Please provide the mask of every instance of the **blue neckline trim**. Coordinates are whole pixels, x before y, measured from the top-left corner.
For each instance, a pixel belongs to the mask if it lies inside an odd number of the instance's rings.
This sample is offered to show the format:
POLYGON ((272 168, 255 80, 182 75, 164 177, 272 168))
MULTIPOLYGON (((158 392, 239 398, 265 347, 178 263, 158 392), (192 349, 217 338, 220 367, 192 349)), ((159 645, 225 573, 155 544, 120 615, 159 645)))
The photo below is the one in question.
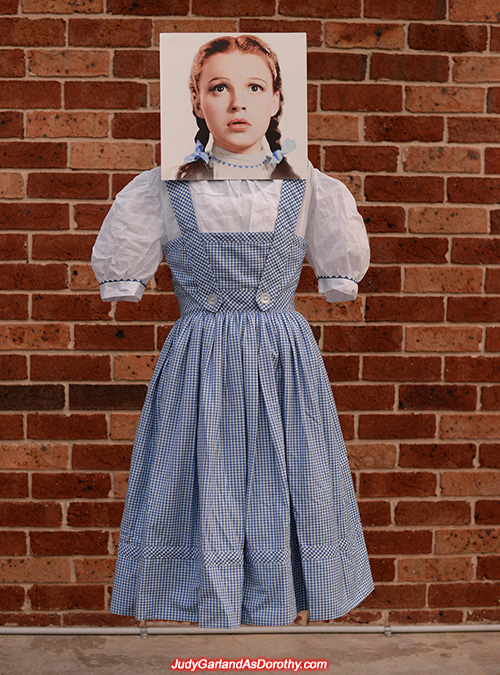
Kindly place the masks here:
POLYGON ((333 276, 319 276, 316 278, 321 279, 346 279, 352 281, 358 285, 359 285, 359 282, 352 278, 347 276, 340 275, 337 275, 333 276))
POLYGON ((270 158, 266 157, 263 161, 257 164, 249 165, 242 165, 231 163, 227 161, 224 161, 218 158, 211 154, 209 154, 210 158, 217 162, 230 167, 250 169, 251 168, 256 168, 262 166, 268 162, 270 158))
POLYGON ((122 278, 120 279, 114 279, 101 281, 100 284, 101 285, 108 283, 121 282, 127 282, 131 281, 133 282, 137 282, 144 286, 146 288, 147 286, 148 285, 141 280, 133 278, 128 278, 126 279, 122 278))

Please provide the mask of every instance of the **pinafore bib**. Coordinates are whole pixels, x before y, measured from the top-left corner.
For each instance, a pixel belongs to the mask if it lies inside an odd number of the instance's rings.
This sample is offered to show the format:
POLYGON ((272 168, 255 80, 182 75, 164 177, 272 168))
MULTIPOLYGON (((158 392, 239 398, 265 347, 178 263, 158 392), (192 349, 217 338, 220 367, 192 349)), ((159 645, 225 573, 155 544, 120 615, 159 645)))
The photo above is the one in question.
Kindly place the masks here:
POLYGON ((188 181, 165 181, 181 234, 164 245, 164 256, 170 268, 181 315, 168 334, 154 370, 136 432, 110 608, 116 614, 133 615, 138 619, 159 619, 198 622, 202 628, 235 628, 242 623, 256 625, 283 625, 292 623, 300 610, 309 609, 310 621, 340 618, 360 603, 374 587, 345 447, 328 378, 317 343, 304 316, 295 310, 294 298, 308 242, 294 233, 306 181, 283 181, 274 232, 199 232, 188 181))

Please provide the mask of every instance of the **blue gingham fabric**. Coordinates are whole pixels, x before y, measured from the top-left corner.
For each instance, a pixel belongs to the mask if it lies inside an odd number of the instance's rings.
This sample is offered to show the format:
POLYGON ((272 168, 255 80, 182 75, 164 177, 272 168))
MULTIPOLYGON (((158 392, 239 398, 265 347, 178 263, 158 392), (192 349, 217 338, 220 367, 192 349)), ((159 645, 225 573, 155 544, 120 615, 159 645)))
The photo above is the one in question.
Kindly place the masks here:
POLYGON ((311 621, 332 619, 345 615, 371 593, 374 587, 346 452, 331 389, 319 349, 306 319, 294 309, 294 298, 308 241, 294 234, 305 181, 283 181, 274 232, 199 232, 187 181, 165 181, 182 235, 164 245, 165 258, 170 267, 181 314, 165 341, 154 370, 136 432, 110 608, 113 613, 144 619, 194 621, 204 628, 233 628, 241 625, 283 625, 293 623, 299 610, 308 609, 311 621))

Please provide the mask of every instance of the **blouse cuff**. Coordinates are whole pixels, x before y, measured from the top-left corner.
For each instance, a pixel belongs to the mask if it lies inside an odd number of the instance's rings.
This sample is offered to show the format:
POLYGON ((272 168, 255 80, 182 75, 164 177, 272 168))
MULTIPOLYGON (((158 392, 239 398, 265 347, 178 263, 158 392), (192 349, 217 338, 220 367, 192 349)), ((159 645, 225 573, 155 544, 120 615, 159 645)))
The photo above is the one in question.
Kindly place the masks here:
POLYGON ((358 289, 358 284, 355 280, 348 277, 342 277, 322 277, 318 279, 318 289, 320 293, 323 293, 326 300, 331 303, 352 301, 357 297, 358 289))
POLYGON ((101 299, 106 302, 121 301, 126 301, 137 302, 141 299, 146 287, 143 282, 136 280, 111 280, 109 281, 104 281, 100 283, 100 289, 101 299))

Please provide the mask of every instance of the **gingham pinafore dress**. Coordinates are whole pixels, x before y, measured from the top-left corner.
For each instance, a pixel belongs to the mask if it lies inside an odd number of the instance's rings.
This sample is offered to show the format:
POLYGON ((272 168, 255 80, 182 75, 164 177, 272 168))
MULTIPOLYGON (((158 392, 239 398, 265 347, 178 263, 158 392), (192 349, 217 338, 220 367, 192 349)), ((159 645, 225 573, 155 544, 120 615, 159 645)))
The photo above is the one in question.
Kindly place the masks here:
POLYGON ((294 309, 294 298, 308 241, 294 234, 305 181, 283 181, 274 232, 199 232, 187 181, 165 181, 182 236, 168 241, 164 247, 181 313, 165 341, 154 370, 136 432, 110 608, 113 613, 133 615, 138 619, 161 619, 199 622, 199 627, 234 628, 242 623, 258 625, 292 624, 300 610, 309 609, 310 621, 338 618, 359 604, 374 588, 347 456, 329 381, 319 350, 307 320, 294 309))

